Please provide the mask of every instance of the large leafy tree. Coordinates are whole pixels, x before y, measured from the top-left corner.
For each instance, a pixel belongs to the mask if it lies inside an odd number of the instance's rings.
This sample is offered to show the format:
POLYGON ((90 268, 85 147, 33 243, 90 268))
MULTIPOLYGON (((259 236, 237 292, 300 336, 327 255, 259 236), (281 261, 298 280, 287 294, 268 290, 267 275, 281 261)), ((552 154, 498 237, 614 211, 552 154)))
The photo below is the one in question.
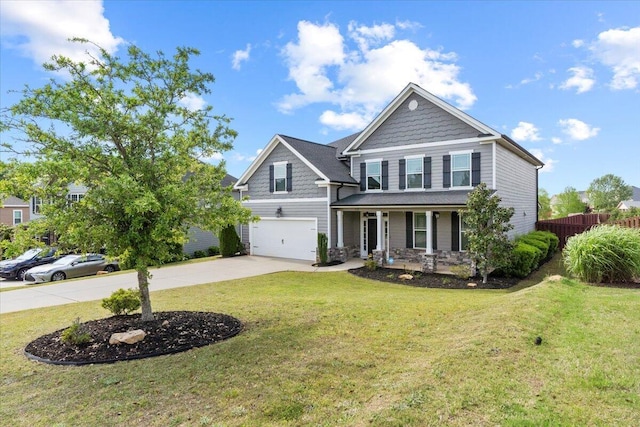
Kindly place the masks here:
POLYGON ((596 211, 612 211, 616 208, 620 201, 631 199, 632 195, 632 188, 626 184, 622 178, 612 174, 607 174, 593 180, 590 184, 586 192, 591 204, 596 211))
MULTIPOLYGON (((231 188, 223 188, 221 182, 226 173, 224 163, 213 165, 201 161, 230 149, 237 132, 229 128, 230 119, 222 115, 213 115, 211 106, 195 109, 186 107, 187 97, 199 97, 210 92, 209 86, 215 81, 212 74, 191 69, 189 61, 200 52, 192 48, 180 48, 170 57, 161 52, 151 55, 131 44, 124 59, 114 56, 98 46, 98 55, 87 54, 87 62, 77 62, 63 56, 55 56, 44 67, 58 75, 41 88, 24 87, 22 100, 10 108, 4 125, 23 132, 23 138, 30 146, 28 154, 36 157, 36 162, 22 168, 23 175, 30 174, 36 184, 31 191, 49 202, 44 210, 47 219, 64 240, 86 250, 105 248, 108 254, 121 256, 136 269, 142 304, 142 321, 154 319, 149 296, 149 265, 168 260, 186 240, 188 226, 195 225, 211 230, 219 230, 228 225, 250 220, 250 212, 231 196, 231 188), (83 184, 89 189, 85 197, 75 204, 64 199, 69 183, 83 184)), ((77 43, 92 43, 83 39, 73 39, 77 43)))
POLYGON ((538 192, 538 202, 539 206, 538 215, 538 220, 550 219, 552 214, 551 199, 547 190, 540 188, 538 192))
POLYGON ((556 200, 553 207, 554 213, 554 218, 561 218, 569 216, 571 214, 585 213, 587 210, 587 205, 582 200, 579 194, 575 188, 569 186, 561 193, 555 196, 556 200))
POLYGON ((483 278, 483 283, 487 283, 488 275, 492 269, 504 265, 508 260, 511 246, 507 234, 513 227, 510 220, 514 214, 514 209, 500 206, 501 198, 488 188, 485 183, 481 183, 469 194, 466 207, 462 213, 465 224, 468 241, 468 250, 479 271, 483 278))

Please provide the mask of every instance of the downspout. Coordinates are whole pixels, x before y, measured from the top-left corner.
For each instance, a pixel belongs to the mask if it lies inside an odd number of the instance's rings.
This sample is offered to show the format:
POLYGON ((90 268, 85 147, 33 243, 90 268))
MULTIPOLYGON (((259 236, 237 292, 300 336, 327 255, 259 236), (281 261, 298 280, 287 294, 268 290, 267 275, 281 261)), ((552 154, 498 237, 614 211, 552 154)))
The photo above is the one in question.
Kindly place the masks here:
POLYGON ((336 201, 340 201, 340 196, 339 192, 340 190, 344 185, 344 183, 339 183, 341 184, 337 187, 336 194, 336 201))

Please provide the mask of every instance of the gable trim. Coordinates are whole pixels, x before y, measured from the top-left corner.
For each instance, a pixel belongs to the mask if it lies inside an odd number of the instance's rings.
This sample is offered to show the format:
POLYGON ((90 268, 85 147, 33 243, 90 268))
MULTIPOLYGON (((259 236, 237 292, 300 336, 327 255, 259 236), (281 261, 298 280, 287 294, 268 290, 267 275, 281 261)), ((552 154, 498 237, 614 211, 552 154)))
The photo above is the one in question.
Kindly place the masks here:
POLYGON ((277 134, 276 134, 265 148, 252 163, 249 167, 237 181, 233 189, 241 189, 253 175, 262 165, 278 144, 282 144, 284 146, 290 151, 300 160, 323 180, 329 182, 329 178, 325 175, 314 165, 277 134))
POLYGON ((361 154, 371 154, 389 152, 394 152, 398 151, 432 147, 456 145, 460 144, 477 143, 481 144, 494 142, 497 139, 494 137, 476 137, 472 138, 468 138, 453 140, 442 141, 425 143, 406 145, 391 147, 385 147, 372 149, 360 150, 356 153, 361 154))
POLYGON ((354 140, 342 153, 348 155, 359 148, 363 142, 367 140, 400 106, 411 94, 415 93, 445 111, 472 127, 476 128, 480 134, 486 134, 491 136, 495 139, 501 137, 499 133, 455 107, 451 105, 420 87, 414 83, 409 83, 403 90, 354 140))

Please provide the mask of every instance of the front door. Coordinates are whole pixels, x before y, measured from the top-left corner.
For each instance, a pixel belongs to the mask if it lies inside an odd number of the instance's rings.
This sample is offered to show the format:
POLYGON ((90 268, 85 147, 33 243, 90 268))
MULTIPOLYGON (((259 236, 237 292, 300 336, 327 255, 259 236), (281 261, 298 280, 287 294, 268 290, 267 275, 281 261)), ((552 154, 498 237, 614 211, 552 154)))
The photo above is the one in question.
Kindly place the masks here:
POLYGON ((377 218, 367 218, 367 224, 366 228, 367 232, 366 234, 367 238, 367 255, 371 254, 374 249, 375 251, 377 244, 377 218))

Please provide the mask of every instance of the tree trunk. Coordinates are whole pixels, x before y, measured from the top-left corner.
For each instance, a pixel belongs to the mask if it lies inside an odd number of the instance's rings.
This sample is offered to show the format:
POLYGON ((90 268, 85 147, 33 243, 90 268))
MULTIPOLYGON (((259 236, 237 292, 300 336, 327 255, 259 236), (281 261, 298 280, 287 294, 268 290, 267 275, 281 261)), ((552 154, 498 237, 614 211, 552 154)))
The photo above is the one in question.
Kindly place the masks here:
POLYGON ((148 278, 148 271, 146 267, 137 269, 138 283, 140 293, 142 313, 141 317, 141 321, 146 322, 155 320, 152 309, 150 299, 148 285, 149 287, 148 278))
POLYGON ((488 280, 488 273, 484 272, 486 273, 483 273, 483 284, 486 284, 488 280))

